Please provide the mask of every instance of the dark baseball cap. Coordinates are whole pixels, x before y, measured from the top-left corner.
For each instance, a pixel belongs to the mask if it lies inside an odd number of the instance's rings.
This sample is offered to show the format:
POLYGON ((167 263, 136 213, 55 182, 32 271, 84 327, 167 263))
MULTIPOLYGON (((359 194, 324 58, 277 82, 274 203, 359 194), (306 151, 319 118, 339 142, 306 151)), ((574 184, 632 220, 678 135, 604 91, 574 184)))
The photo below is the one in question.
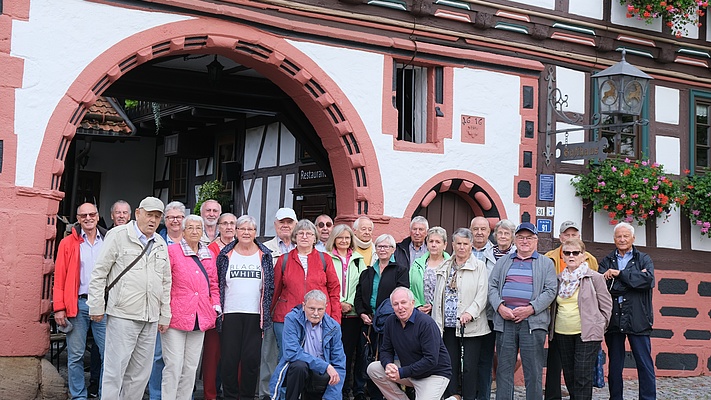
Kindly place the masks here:
POLYGON ((538 233, 537 229, 532 223, 528 222, 522 222, 516 229, 515 234, 517 234, 521 231, 525 230, 529 231, 535 235, 539 234, 538 233))

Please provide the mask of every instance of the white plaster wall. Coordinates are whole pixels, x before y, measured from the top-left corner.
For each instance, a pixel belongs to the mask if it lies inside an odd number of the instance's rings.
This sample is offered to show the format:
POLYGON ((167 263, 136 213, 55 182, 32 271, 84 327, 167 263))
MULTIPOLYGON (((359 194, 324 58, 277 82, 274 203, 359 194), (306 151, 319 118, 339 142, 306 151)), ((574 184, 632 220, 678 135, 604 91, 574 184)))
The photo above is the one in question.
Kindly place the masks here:
POLYGON ((660 136, 655 136, 656 144, 656 162, 663 165, 665 172, 672 174, 679 175, 681 171, 680 162, 680 140, 674 137, 660 136))
POLYGON ((569 13, 587 17, 595 19, 602 19, 603 15, 603 0, 569 0, 569 13))
MULTIPOLYGON (((585 142, 585 131, 581 130, 574 131, 567 132, 567 142, 568 144, 585 142)), ((564 123, 557 122, 555 126, 557 130, 561 130, 566 129, 575 128, 576 126, 564 123)), ((558 142, 565 144, 566 142, 566 133, 556 133, 556 143, 554 144, 554 148, 558 142)), ((586 161, 581 159, 577 160, 562 161, 562 163, 567 164, 572 164, 583 165, 586 161)), ((556 150, 555 155, 557 159, 560 155, 560 151, 556 150)))
POLYGON ((627 11, 627 6, 621 4, 616 0, 611 1, 611 22, 620 25, 658 32, 661 32, 662 28, 662 20, 659 18, 655 19, 652 24, 647 24, 644 20, 633 18, 628 18, 625 16, 627 11))
POLYGON ((13 20, 11 56, 24 59, 23 86, 16 90, 15 117, 14 131, 17 136, 17 157, 15 185, 33 187, 35 166, 48 121, 59 101, 86 66, 114 44, 138 32, 168 23, 185 20, 191 17, 154 12, 146 12, 80 0, 31 0, 28 21, 13 20), (86 16, 101 16, 93 19, 86 16))
POLYGON ((700 230, 701 226, 693 225, 691 227, 691 250, 707 251, 711 251, 711 238, 701 234, 700 230))
POLYGON ((556 174, 555 179, 555 215, 553 221, 553 225, 552 229, 554 238, 558 238, 560 225, 564 222, 570 220, 575 222, 581 227, 583 216, 583 203, 580 197, 575 196, 575 190, 570 181, 575 175, 563 174, 556 174))
POLYGON ((393 150, 393 136, 382 133, 382 94, 384 79, 384 57, 378 54, 311 43, 289 41, 296 47, 314 60, 339 86, 358 112, 375 147, 385 194, 383 214, 399 218, 403 216, 409 201, 425 181, 442 171, 456 169, 470 171, 480 176, 495 188, 503 203, 509 216, 519 215, 519 207, 513 202, 514 178, 518 172, 518 149, 521 133, 521 122, 519 109, 521 88, 519 77, 502 73, 464 68, 454 69, 453 115, 444 117, 452 118, 453 124, 452 138, 444 141, 445 154, 399 151, 393 150), (473 115, 486 118, 486 145, 460 143, 461 114, 473 115), (412 175, 413 168, 419 165, 426 165, 427 169, 419 169, 416 177, 412 175))
POLYGON ((565 112, 585 113, 586 87, 586 77, 584 72, 557 66, 556 69, 556 86, 562 93, 563 96, 568 95, 567 106, 562 107, 565 112))
POLYGON ((654 116, 656 122, 678 125, 679 123, 679 114, 680 94, 678 89, 670 88, 662 86, 654 86, 655 105, 654 116))
POLYGON ((553 10, 554 8, 555 10, 555 0, 529 0, 527 1, 511 1, 511 3, 517 3, 540 7, 553 10))
POLYGON ((669 214, 665 214, 669 217, 666 220, 662 217, 657 224, 657 247, 676 249, 681 249, 681 219, 682 217, 679 210, 672 210, 669 214))
MULTIPOLYGON (((132 211, 136 208, 142 199, 153 194, 153 181, 151 172, 154 168, 155 150, 155 139, 142 137, 140 141, 130 141, 111 143, 93 141, 87 165, 82 170, 101 172, 101 186, 99 211, 107 223, 111 224, 110 213, 110 207, 116 200, 123 199, 131 205, 132 211), (115 166, 122 165, 120 169, 115 166), (131 162, 125 162, 130 158, 131 162)), ((84 141, 78 141, 76 149, 84 149, 84 141)), ((132 212, 131 219, 135 218, 132 212)), ((68 159, 68 163, 74 162, 68 159)))
MULTIPOLYGON (((601 212, 594 213, 594 241, 600 243, 614 243, 613 238, 614 225, 609 224, 609 220, 607 212, 601 212)), ((640 246, 646 246, 646 227, 643 225, 637 225, 637 221, 632 223, 635 229, 635 235, 636 239, 634 244, 640 246)))

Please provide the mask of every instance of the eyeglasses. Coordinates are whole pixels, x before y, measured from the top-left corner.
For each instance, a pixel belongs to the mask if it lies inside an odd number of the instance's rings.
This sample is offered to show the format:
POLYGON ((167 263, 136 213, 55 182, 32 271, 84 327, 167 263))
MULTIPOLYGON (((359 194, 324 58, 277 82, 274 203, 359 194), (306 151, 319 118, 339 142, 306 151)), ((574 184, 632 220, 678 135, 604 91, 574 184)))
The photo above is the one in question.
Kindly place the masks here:
POLYGON ((296 233, 296 236, 307 237, 315 236, 314 235, 314 233, 309 231, 301 231, 296 233))
POLYGON ((583 252, 579 251, 562 251, 562 253, 566 256, 578 256, 583 252))
POLYGON ((521 242, 528 241, 532 241, 537 240, 537 237, 535 236, 516 236, 516 240, 523 241, 521 242))
POLYGON ((168 221, 178 221, 184 219, 184 216, 167 216, 164 218, 168 221))
POLYGON ((317 224, 318 228, 324 228, 324 226, 330 228, 334 225, 333 224, 332 222, 325 222, 325 223, 322 221, 317 224))
POLYGON ((393 247, 394 246, 388 245, 379 245, 375 247, 377 248, 375 249, 380 250, 387 250, 393 247))
POLYGON ((99 214, 96 212, 91 212, 89 213, 85 213, 77 214, 77 217, 83 219, 89 218, 93 218, 97 216, 99 214))
POLYGON ((230 221, 224 221, 220 223, 220 225, 225 226, 236 226, 236 222, 230 221))
POLYGON ((254 228, 246 228, 240 227, 242 228, 237 228, 237 231, 244 232, 253 232, 257 230, 254 228))

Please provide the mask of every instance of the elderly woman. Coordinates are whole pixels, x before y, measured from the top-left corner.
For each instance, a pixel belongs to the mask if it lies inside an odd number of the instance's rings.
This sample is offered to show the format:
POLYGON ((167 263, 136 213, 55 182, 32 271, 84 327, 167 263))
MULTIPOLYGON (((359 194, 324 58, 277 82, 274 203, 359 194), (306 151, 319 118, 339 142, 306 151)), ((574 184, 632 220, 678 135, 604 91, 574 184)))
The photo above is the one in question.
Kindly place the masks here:
POLYGON ((218 219, 217 225, 219 236, 208 246, 215 256, 216 257, 224 247, 232 242, 236 235, 236 225, 237 217, 231 213, 222 213, 218 219))
MULTIPOLYGON (((397 265, 392 257, 395 251, 396 242, 392 235, 384 234, 378 237, 374 243, 377 258, 371 266, 361 273, 355 296, 355 305, 356 312, 364 323, 363 332, 369 339, 372 346, 372 353, 375 354, 378 346, 378 335, 371 329, 377 308, 384 300, 389 300, 389 296, 396 287, 409 287, 409 277, 407 269, 397 265)), ((381 399, 382 395, 373 383, 369 380, 368 384, 371 399, 381 399)), ((366 374, 364 370, 359 372, 366 374)), ((368 367, 364 364, 363 369, 368 367)))
POLYGON ((516 228, 516 224, 509 220, 505 219, 498 221, 494 228, 494 235, 496 244, 493 248, 493 255, 496 260, 509 253, 515 251, 515 245, 513 245, 513 240, 514 232, 516 228))
POLYGON ((566 267, 558 276, 558 294, 551 308, 552 315, 550 332, 554 332, 552 336, 557 343, 566 385, 572 399, 592 399, 592 383, 597 354, 612 313, 612 299, 603 276, 589 267, 586 261, 585 246, 581 239, 573 238, 562 243, 562 252, 566 267))
MULTIPOLYGON (((263 330, 272 328, 271 311, 274 288, 274 269, 270 250, 256 241, 257 223, 253 217, 244 215, 233 221, 233 216, 223 214, 219 222, 233 222, 237 236, 222 248, 217 258, 218 279, 221 303, 224 314, 217 322, 217 330, 222 332, 221 353, 221 373, 224 399, 253 398, 259 378, 259 369, 263 330)), ((206 399, 214 398, 209 396, 206 391, 206 399)), ((210 378, 204 376, 204 381, 210 378)))
POLYGON ((210 251, 199 241, 203 234, 203 222, 200 217, 191 215, 183 219, 183 238, 180 243, 169 246, 168 251, 171 267, 172 280, 170 306, 172 315, 169 328, 166 332, 161 334, 164 364, 161 389, 163 398, 172 399, 191 399, 205 331, 215 326, 215 318, 221 311, 219 290, 215 262, 210 251))
POLYGON ((477 373, 481 347, 484 336, 491 332, 487 322, 486 311, 488 291, 488 274, 485 263, 480 261, 471 252, 473 236, 469 229, 459 227, 452 236, 454 256, 445 262, 436 272, 436 284, 432 316, 442 333, 445 346, 451 357, 452 376, 444 396, 450 396, 461 394, 460 399, 472 400, 476 398, 478 374, 477 373), (463 345, 464 355, 461 351, 463 345))
POLYGON ((296 242, 296 248, 279 257, 275 266, 274 313, 273 312, 274 330, 279 350, 279 360, 282 355, 282 337, 284 317, 295 306, 302 303, 305 294, 312 290, 320 290, 329 296, 326 312, 340 324, 341 320, 340 285, 338 276, 331 257, 315 249, 315 244, 317 240, 317 230, 314 224, 306 218, 298 221, 292 233, 292 242, 296 242))
POLYGON ((447 245, 447 231, 440 227, 432 227, 427 232, 425 240, 427 247, 427 252, 421 257, 415 260, 409 270, 410 289, 413 293, 415 297, 415 305, 420 311, 430 314, 432 307, 436 282, 436 276, 435 271, 442 266, 443 263, 450 258, 450 255, 444 251, 447 245))
POLYGON ((360 347, 358 345, 361 334, 362 321, 356 313, 354 305, 356 289, 361 272, 367 268, 362 255, 355 251, 354 233, 349 226, 341 224, 334 227, 325 246, 327 251, 331 257, 341 285, 340 295, 342 317, 341 322, 342 339, 346 358, 346 377, 343 388, 343 398, 348 398, 348 394, 351 390, 349 383, 353 383, 352 391, 354 396, 363 395, 364 383, 361 377, 351 380, 353 370, 351 366, 355 360, 355 370, 358 371, 362 368, 360 347))

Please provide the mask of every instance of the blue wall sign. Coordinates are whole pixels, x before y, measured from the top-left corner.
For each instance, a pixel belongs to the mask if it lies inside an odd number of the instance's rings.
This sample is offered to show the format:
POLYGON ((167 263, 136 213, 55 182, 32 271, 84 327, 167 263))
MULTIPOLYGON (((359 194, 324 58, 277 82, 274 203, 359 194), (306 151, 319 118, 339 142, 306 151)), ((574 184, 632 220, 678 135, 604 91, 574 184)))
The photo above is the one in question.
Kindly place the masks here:
POLYGON ((554 201, 555 185, 555 179, 554 175, 550 174, 540 174, 539 177, 539 184, 538 193, 539 201, 554 201))
POLYGON ((538 219, 537 222, 537 229, 539 233, 551 233, 552 229, 552 220, 548 219, 538 219))

